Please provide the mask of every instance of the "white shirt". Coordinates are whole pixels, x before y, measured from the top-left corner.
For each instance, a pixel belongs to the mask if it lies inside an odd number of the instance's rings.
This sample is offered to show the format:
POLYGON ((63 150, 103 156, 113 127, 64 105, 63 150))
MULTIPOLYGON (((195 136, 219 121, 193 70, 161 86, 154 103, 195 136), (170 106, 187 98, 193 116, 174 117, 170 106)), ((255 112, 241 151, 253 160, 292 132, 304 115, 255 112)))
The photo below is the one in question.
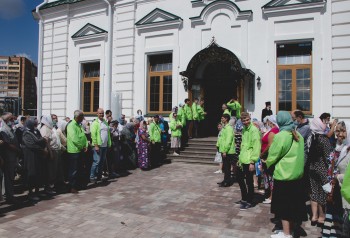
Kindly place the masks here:
POLYGON ((108 128, 103 121, 102 121, 98 119, 100 124, 100 134, 102 142, 101 147, 107 147, 108 145, 108 132, 109 134, 108 128))

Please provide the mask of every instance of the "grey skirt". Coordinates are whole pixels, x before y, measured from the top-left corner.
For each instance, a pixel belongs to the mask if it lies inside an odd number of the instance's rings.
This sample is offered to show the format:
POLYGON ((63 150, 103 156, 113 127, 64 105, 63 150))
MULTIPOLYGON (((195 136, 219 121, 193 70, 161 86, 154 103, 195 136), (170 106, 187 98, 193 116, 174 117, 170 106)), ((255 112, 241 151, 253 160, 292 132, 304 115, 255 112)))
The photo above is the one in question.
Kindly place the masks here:
POLYGON ((171 148, 180 148, 181 146, 181 137, 171 137, 171 148))

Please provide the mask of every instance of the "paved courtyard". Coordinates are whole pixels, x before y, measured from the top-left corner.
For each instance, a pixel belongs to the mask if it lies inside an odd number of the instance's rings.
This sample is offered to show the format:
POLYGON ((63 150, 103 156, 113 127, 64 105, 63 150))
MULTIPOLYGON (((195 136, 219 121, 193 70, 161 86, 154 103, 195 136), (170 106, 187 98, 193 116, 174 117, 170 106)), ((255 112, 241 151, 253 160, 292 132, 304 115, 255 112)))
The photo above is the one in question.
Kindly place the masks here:
MULTIPOLYGON (((66 194, 56 196, 52 199, 42 201, 34 205, 19 208, 0 205, 0 237, 36 237, 116 237, 120 238, 129 237, 198 237, 202 238, 207 237, 270 237, 273 225, 270 221, 269 205, 259 204, 253 208, 246 211, 239 211, 239 205, 233 204, 240 199, 239 187, 236 183, 230 188, 219 188, 215 182, 222 181, 223 175, 213 174, 217 167, 207 165, 193 165, 178 163, 172 163, 150 171, 133 170, 129 176, 120 178, 109 183, 82 191, 78 195, 66 194)), ((309 237, 318 237, 319 229, 310 226, 310 222, 306 222, 303 226, 309 237)))

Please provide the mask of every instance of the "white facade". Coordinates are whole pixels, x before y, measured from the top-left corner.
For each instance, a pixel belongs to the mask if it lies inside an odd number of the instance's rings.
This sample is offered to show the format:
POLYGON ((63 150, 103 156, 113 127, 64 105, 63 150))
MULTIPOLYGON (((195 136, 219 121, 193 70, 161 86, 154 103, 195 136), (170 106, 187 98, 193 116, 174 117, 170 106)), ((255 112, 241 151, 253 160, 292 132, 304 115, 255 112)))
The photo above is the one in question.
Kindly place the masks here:
POLYGON ((255 72, 255 78, 261 78, 261 88, 257 89, 257 80, 254 81, 254 91, 245 82, 244 87, 244 110, 252 113, 253 117, 259 118, 265 101, 272 101, 272 110, 276 111, 277 96, 276 61, 276 45, 283 43, 312 41, 312 115, 318 116, 324 112, 330 112, 333 117, 344 119, 350 116, 350 0, 313 1, 291 0, 237 0, 233 1, 223 0, 121 0, 117 1, 99 0, 49 0, 40 5, 34 14, 40 23, 39 42, 39 61, 38 76, 40 81, 38 114, 55 113, 59 116, 72 116, 75 109, 82 109, 81 77, 82 63, 100 61, 100 88, 99 107, 133 116, 138 108, 147 113, 148 56, 167 52, 172 54, 172 102, 174 106, 189 96, 185 90, 180 72, 185 71, 189 63, 194 56, 209 45, 214 37, 217 44, 235 54, 239 59, 243 67, 255 72), (254 102, 248 98, 249 91, 254 92, 254 102), (60 3, 55 6, 49 4, 53 2, 60 3))

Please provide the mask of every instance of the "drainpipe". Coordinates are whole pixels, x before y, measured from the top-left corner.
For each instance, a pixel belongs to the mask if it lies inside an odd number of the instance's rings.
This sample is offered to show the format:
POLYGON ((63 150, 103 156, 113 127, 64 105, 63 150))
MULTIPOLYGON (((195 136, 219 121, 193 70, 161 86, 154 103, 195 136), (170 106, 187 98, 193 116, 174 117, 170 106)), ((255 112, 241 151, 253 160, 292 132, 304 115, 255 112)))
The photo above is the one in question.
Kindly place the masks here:
POLYGON ((43 70, 43 34, 44 36, 43 27, 43 20, 42 15, 41 15, 39 10, 41 6, 42 6, 48 2, 48 0, 44 0, 44 2, 37 6, 36 9, 36 13, 39 18, 39 34, 38 53, 38 61, 37 80, 37 115, 38 121, 42 115, 42 84, 43 76, 42 78, 43 70))
POLYGON ((113 5, 112 1, 108 0, 102 0, 108 4, 108 41, 107 56, 106 65, 107 67, 103 83, 104 103, 105 110, 110 109, 111 109, 111 104, 112 84, 112 60, 113 40, 113 5))

